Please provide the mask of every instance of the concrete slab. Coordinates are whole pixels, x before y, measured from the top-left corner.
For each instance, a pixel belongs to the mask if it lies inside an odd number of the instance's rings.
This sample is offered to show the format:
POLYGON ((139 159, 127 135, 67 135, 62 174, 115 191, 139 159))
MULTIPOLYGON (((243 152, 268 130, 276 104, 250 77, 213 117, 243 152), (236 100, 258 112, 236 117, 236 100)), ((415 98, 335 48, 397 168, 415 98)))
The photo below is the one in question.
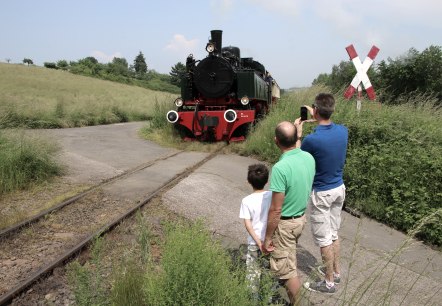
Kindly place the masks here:
POLYGON ((60 157, 62 163, 68 166, 66 178, 77 183, 96 183, 119 174, 141 164, 178 151, 179 150, 168 148, 164 148, 154 143, 141 139, 138 135, 139 129, 147 123, 144 122, 133 122, 108 125, 63 129, 39 130, 36 133, 45 135, 51 139, 59 143, 62 149, 60 157))
MULTIPOLYGON (((359 219, 344 212, 342 228, 340 232, 342 251, 342 282, 333 296, 310 292, 305 293, 306 304, 313 305, 442 305, 440 297, 442 290, 442 254, 384 225, 368 219, 359 219)), ((246 180, 247 166, 259 161, 250 158, 233 155, 222 155, 213 159, 201 167, 166 193, 163 197, 163 202, 171 209, 193 220, 203 219, 213 232, 224 238, 230 248, 238 248, 246 242, 246 231, 239 217, 239 210, 241 199, 252 191, 246 180)), ((299 272, 304 281, 318 278, 314 268, 320 261, 319 249, 314 245, 308 222, 300 241, 297 255, 299 272)))
POLYGON ((103 187, 103 190, 112 195, 116 198, 120 198, 124 200, 137 201, 141 200, 145 198, 154 191, 175 177, 204 159, 209 153, 191 152, 182 152, 165 159, 158 162, 144 169, 125 178, 116 181, 103 187))

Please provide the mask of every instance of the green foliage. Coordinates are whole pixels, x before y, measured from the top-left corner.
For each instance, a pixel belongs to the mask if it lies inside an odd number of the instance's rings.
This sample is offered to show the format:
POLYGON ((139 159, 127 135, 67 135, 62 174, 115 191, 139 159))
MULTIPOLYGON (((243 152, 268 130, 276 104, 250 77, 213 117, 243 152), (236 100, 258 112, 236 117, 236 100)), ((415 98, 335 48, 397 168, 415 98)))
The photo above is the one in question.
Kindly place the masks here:
POLYGON ((115 58, 117 57, 113 58, 112 62, 107 64, 106 71, 107 73, 112 75, 117 76, 129 77, 131 74, 129 70, 128 63, 126 59, 124 58, 115 58))
POLYGON ((34 138, 27 136, 21 131, 10 131, 8 132, 0 131, 0 196, 4 193, 19 189, 23 189, 28 187, 32 184, 37 184, 49 179, 52 177, 61 173, 61 167, 54 160, 54 156, 57 151, 56 146, 43 139, 34 138))
POLYGON ((51 62, 44 62, 44 67, 52 69, 58 69, 57 65, 55 64, 57 63, 51 62))
MULTIPOLYGON (((320 74, 312 83, 312 85, 323 85, 329 87, 334 92, 338 92, 344 88, 348 87, 351 81, 356 74, 356 69, 351 61, 342 61, 337 65, 333 65, 331 74, 324 73, 320 74)), ((372 81, 376 79, 376 74, 374 68, 370 67, 367 73, 369 77, 372 81)))
POLYGON ((24 58, 23 61, 23 63, 28 65, 28 66, 33 64, 33 61, 32 60, 28 58, 24 58))
POLYGON ((117 305, 115 306, 124 305, 131 306, 146 305, 144 296, 143 287, 144 271, 140 268, 138 264, 132 260, 130 260, 122 266, 118 270, 115 275, 115 279, 114 283, 112 287, 110 299, 111 301, 110 305, 117 305))
POLYGON ((386 61, 381 61, 377 67, 381 87, 384 91, 382 97, 386 102, 397 105, 400 97, 415 92, 422 94, 428 93, 435 94, 439 101, 442 101, 442 50, 440 46, 431 46, 420 53, 416 49, 412 48, 405 55, 394 60, 390 58, 386 61))
POLYGON ((56 64, 59 69, 66 70, 69 68, 69 65, 67 61, 65 60, 61 60, 57 61, 57 64, 56 64))
POLYGON ((138 78, 142 78, 147 72, 147 66, 143 52, 142 54, 141 50, 134 60, 134 69, 138 78))
POLYGON ((179 87, 181 83, 181 81, 186 71, 186 67, 183 63, 179 62, 176 65, 171 68, 171 72, 169 73, 171 77, 170 80, 171 84, 172 84, 179 87))
POLYGON ((252 305, 248 294, 248 290, 243 273, 233 266, 229 257, 222 248, 220 244, 212 240, 208 231, 200 223, 190 226, 181 224, 171 225, 167 232, 161 260, 161 271, 152 270, 147 271, 145 293, 148 305, 176 305, 179 300, 179 305, 252 305))
POLYGON ((108 304, 105 283, 103 280, 103 268, 101 265, 101 259, 103 248, 103 240, 100 238, 96 238, 92 247, 92 260, 83 266, 77 261, 75 261, 68 265, 67 273, 69 281, 73 288, 76 304, 80 306, 99 305, 104 305, 108 304))

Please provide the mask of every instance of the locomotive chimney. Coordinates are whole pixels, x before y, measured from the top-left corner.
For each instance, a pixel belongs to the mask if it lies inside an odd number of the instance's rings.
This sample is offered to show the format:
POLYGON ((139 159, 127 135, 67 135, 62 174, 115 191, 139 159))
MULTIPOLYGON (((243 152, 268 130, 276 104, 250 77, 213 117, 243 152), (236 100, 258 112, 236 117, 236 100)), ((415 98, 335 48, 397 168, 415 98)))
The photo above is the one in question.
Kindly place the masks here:
POLYGON ((211 33, 211 39, 212 41, 215 45, 216 51, 214 51, 218 54, 221 54, 222 44, 222 30, 212 30, 211 33))

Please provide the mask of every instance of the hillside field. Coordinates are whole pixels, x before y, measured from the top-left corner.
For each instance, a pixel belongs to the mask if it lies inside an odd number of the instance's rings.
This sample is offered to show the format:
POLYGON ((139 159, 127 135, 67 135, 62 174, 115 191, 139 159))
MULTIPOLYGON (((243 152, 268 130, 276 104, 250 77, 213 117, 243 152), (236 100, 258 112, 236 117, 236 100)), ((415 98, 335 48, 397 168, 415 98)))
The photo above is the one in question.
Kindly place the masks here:
POLYGON ((141 120, 146 120, 150 118, 156 103, 174 103, 175 95, 93 78, 75 75, 65 71, 49 69, 40 67, 0 63, 0 128, 11 127, 42 128, 61 128, 141 120))

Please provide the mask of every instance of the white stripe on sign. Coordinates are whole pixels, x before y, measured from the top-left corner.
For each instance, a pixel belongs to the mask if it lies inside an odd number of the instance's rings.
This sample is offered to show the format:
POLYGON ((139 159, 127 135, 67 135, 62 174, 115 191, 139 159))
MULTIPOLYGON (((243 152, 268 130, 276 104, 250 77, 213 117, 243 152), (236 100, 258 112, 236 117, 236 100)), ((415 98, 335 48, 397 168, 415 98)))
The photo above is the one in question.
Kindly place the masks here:
POLYGON ((357 71, 357 73, 354 77, 350 85, 344 94, 344 98, 350 99, 353 95, 361 82, 368 95, 369 99, 373 100, 376 98, 374 90, 370 81, 368 77, 367 72, 369 68, 372 64, 374 59, 379 51, 379 49, 375 46, 372 47, 368 55, 364 60, 364 62, 361 61, 354 48, 352 44, 346 48, 346 49, 357 71))

